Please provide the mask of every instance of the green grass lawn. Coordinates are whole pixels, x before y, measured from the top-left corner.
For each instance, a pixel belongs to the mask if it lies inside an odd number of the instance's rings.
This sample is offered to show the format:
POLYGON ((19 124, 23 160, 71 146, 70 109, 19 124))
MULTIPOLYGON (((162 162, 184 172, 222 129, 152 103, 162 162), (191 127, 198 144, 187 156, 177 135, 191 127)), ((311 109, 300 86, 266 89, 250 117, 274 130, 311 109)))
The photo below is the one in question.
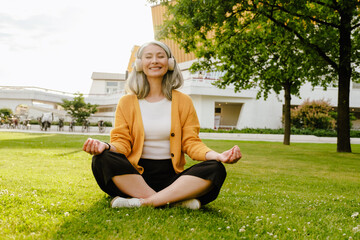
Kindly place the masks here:
MULTIPOLYGON (((0 132, 0 239, 350 239, 360 239, 360 216, 355 216, 360 210, 360 145, 352 145, 353 153, 336 153, 336 144, 304 144, 296 143, 286 146, 281 143, 209 140, 204 141, 212 148, 220 152, 238 144, 244 157, 237 165, 226 165, 228 176, 218 199, 197 211, 178 208, 165 208, 113 209, 109 208, 110 199, 98 188, 90 170, 91 156, 80 150, 87 136, 77 135, 10 133, 0 132)), ((93 137, 108 141, 108 137, 100 136, 93 137)), ((189 165, 196 163, 188 160, 189 165)))

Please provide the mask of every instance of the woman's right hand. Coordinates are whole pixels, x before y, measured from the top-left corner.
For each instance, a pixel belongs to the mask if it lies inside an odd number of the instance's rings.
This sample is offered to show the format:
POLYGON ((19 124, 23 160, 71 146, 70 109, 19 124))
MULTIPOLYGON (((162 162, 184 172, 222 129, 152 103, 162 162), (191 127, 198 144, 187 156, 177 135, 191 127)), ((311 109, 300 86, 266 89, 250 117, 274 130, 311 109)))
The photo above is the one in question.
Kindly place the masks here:
POLYGON ((88 153, 92 155, 96 155, 101 154, 104 150, 108 148, 108 145, 105 143, 101 141, 96 139, 88 138, 85 142, 83 146, 83 150, 88 153))

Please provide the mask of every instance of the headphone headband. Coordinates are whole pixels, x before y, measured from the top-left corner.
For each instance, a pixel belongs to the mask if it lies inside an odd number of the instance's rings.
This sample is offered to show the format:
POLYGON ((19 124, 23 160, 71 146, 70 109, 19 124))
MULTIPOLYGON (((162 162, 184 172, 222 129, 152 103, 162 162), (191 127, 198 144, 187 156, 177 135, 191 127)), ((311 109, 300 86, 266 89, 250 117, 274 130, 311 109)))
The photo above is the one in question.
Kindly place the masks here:
POLYGON ((142 50, 143 52, 144 48, 152 44, 157 45, 163 49, 166 53, 168 58, 168 70, 173 71, 175 66, 175 60, 173 56, 172 55, 170 48, 165 44, 159 41, 154 40, 154 41, 149 42, 142 45, 137 52, 136 56, 135 65, 136 71, 139 72, 143 71, 143 68, 141 58, 142 50))
POLYGON ((168 58, 172 58, 173 57, 170 49, 167 45, 159 41, 153 40, 155 41, 151 41, 146 43, 141 46, 137 52, 137 58, 141 58, 142 50, 143 52, 144 48, 150 45, 154 44, 160 46, 166 53, 168 57, 168 58))

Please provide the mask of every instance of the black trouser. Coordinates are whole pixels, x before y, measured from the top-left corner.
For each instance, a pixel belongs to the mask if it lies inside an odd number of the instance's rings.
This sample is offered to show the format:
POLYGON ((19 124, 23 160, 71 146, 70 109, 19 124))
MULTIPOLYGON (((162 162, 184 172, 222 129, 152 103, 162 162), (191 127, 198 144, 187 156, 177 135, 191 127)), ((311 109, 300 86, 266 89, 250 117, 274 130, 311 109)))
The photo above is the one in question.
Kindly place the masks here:
MULTIPOLYGON (((204 205, 216 199, 225 180, 226 176, 226 170, 222 163, 215 160, 210 160, 198 163, 180 173, 176 174, 172 164, 171 159, 161 160, 140 159, 138 164, 144 168, 142 176, 148 185, 157 192, 165 188, 171 184, 182 175, 189 175, 212 181, 213 185, 211 190, 198 198, 203 206, 204 205)), ((106 150, 102 154, 94 156, 92 160, 92 168, 95 179, 102 190, 112 197, 118 196, 125 197, 130 197, 118 189, 112 180, 112 177, 127 174, 136 174, 140 175, 138 171, 133 167, 125 155, 106 150)))

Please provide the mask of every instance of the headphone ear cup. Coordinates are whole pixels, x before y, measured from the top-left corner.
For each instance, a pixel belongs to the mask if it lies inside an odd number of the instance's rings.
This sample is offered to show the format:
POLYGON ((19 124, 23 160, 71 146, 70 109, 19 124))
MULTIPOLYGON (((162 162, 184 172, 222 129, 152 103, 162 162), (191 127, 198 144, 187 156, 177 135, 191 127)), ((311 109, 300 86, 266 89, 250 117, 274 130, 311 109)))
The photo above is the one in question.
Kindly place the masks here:
POLYGON ((141 59, 137 58, 135 61, 135 67, 137 72, 139 72, 143 71, 143 68, 141 59))
POLYGON ((174 57, 173 59, 172 57, 168 59, 168 70, 173 71, 175 67, 175 62, 174 57))

